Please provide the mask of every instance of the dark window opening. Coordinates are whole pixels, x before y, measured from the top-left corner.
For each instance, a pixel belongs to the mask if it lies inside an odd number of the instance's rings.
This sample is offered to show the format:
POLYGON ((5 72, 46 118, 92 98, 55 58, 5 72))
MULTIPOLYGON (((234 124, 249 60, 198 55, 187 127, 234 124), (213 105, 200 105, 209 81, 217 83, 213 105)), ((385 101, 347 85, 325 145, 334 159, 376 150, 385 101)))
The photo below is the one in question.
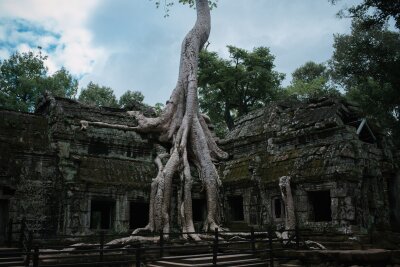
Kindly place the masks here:
POLYGON ((192 199, 192 205, 193 221, 196 222, 202 222, 205 220, 206 216, 206 200, 204 199, 192 199))
POLYGON ((360 140, 364 142, 373 144, 376 143, 377 140, 375 135, 374 134, 374 133, 369 126, 366 118, 362 118, 364 119, 360 119, 349 122, 344 122, 348 125, 350 125, 356 128, 356 132, 359 137, 360 140))
POLYGON ((148 224, 149 214, 149 205, 148 203, 140 202, 131 202, 130 205, 130 218, 129 223, 130 229, 134 229, 143 227, 147 225, 148 224))
POLYGON ((102 200, 92 200, 91 203, 91 207, 90 228, 93 229, 109 229, 113 228, 115 215, 115 203, 114 201, 102 200))
POLYGON ((3 195, 14 195, 14 194, 16 190, 8 187, 4 187, 3 190, 3 195))
POLYGON ((243 197, 241 196, 230 196, 229 198, 228 196, 228 201, 230 208, 231 215, 231 219, 234 221, 243 221, 244 219, 243 199, 243 197))
POLYGON ((330 191, 310 191, 312 192, 308 192, 308 195, 310 207, 309 208, 310 220, 315 222, 332 221, 331 208, 331 202, 330 191))
POLYGON ((282 199, 277 197, 273 199, 273 212, 275 219, 279 219, 283 218, 284 211, 284 207, 282 199))
POLYGON ((369 143, 374 144, 376 140, 374 135, 373 135, 371 130, 369 130, 368 126, 362 128, 359 134, 359 138, 361 141, 369 143))
POLYGON ((8 201, 6 200, 0 200, 0 246, 4 244, 7 238, 6 237, 6 230, 8 219, 8 201))
POLYGON ((102 155, 108 155, 109 153, 109 149, 108 145, 101 140, 101 138, 96 138, 92 137, 89 144, 88 151, 89 154, 102 155))

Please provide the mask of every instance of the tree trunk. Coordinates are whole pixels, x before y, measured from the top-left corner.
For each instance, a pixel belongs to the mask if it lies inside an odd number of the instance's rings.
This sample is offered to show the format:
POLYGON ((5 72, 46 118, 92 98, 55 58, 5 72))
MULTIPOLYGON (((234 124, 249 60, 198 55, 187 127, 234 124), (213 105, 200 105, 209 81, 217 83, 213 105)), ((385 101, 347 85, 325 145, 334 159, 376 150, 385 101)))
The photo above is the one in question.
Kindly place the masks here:
POLYGON ((296 225, 296 221, 295 214, 293 196, 291 190, 291 181, 290 183, 291 178, 288 176, 282 176, 279 180, 279 186, 281 191, 282 199, 284 203, 285 207, 285 229, 288 230, 294 230, 296 225))
POLYGON ((224 115, 224 119, 226 123, 229 130, 232 130, 234 126, 234 121, 230 112, 230 104, 229 106, 228 101, 226 101, 225 104, 224 115))
MULTIPOLYGON (((149 224, 144 228, 153 231, 162 230, 166 233, 170 231, 170 205, 172 190, 172 182, 174 175, 179 173, 181 182, 178 202, 179 220, 183 232, 195 232, 192 217, 192 201, 191 197, 192 181, 190 165, 195 166, 206 193, 207 203, 207 216, 204 230, 220 228, 218 204, 218 190, 220 182, 213 160, 226 158, 227 154, 218 148, 208 127, 209 119, 199 113, 199 107, 197 89, 197 79, 198 57, 200 51, 208 39, 210 31, 210 12, 207 0, 196 0, 197 21, 193 27, 186 36, 182 43, 179 73, 177 84, 160 117, 156 118, 148 118, 137 112, 130 112, 138 121, 137 131, 148 132, 156 132, 160 134, 160 141, 172 143, 168 160, 164 166, 161 159, 166 155, 159 155, 156 159, 156 163, 159 169, 158 176, 152 181, 150 203, 149 224)), ((199 238, 195 235, 191 235, 195 239, 199 238)), ((136 229, 135 233, 142 229, 136 229)))

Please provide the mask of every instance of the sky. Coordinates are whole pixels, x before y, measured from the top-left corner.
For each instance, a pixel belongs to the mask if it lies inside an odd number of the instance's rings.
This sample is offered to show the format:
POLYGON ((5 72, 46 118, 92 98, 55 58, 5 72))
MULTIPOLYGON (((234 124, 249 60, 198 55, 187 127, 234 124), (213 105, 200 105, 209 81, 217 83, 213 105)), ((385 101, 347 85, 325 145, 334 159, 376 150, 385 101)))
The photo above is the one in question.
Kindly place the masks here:
MULTIPOLYGON (((80 88, 85 87, 91 80, 95 83, 113 88, 116 96, 120 97, 126 90, 141 91, 144 95, 146 104, 166 103, 175 85, 177 77, 181 42, 195 21, 195 10, 188 7, 177 4, 170 9, 168 18, 164 18, 164 7, 157 9, 153 0, 0 0, 0 60, 6 59, 13 53, 18 52, 36 51, 39 45, 48 57, 46 64, 51 74, 63 66, 79 80, 80 88)), ((346 5, 360 2, 362 0, 345 0, 333 7, 328 0, 219 0, 217 8, 212 10, 212 26, 208 50, 217 52, 222 57, 228 57, 226 45, 231 45, 249 50, 261 46, 269 47, 271 52, 275 57, 275 70, 287 74, 283 85, 290 84, 291 74, 294 70, 308 61, 325 62, 332 56, 334 34, 350 33, 350 20, 337 18, 336 13, 346 5)))

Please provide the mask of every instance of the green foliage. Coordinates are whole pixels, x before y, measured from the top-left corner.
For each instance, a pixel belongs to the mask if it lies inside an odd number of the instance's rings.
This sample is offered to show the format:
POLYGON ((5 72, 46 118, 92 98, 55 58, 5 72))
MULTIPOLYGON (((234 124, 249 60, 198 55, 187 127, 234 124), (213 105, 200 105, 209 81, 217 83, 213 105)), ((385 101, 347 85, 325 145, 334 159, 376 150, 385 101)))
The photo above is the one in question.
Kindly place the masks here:
POLYGON ((71 99, 75 97, 78 89, 78 81, 72 77, 70 73, 63 67, 61 69, 57 71, 51 76, 46 79, 46 88, 51 88, 50 92, 51 91, 53 95, 69 98, 71 99))
POLYGON ((99 85, 92 82, 90 82, 87 86, 86 88, 82 89, 78 99, 79 101, 88 105, 96 106, 101 107, 107 106, 108 107, 118 107, 118 104, 115 96, 113 91, 110 87, 100 86, 99 85))
MULTIPOLYGON (((378 26, 383 26, 390 18, 394 19, 397 28, 400 29, 400 0, 363 0, 361 4, 354 5, 340 12, 338 16, 345 17, 349 17, 354 18, 361 21, 363 27, 368 28, 378 26)), ((329 0, 334 4, 340 0, 329 0)))
POLYGON ((380 26, 375 26, 367 29, 359 23, 354 22, 352 26, 352 32, 348 35, 343 34, 335 36, 334 45, 334 53, 330 63, 334 81, 343 87, 347 93, 347 97, 359 103, 369 116, 378 120, 387 131, 395 137, 394 140, 400 140, 400 60, 400 33, 390 31, 380 26))
POLYGON ((165 105, 161 103, 156 103, 154 107, 155 112, 157 116, 161 115, 163 109, 165 105))
POLYGON ((0 107, 6 108, 19 111, 29 112, 33 112, 38 99, 46 90, 50 92, 54 95, 71 98, 75 96, 77 90, 78 82, 63 68, 51 76, 48 76, 48 69, 45 67, 44 62, 48 56, 43 56, 39 48, 39 53, 30 52, 24 53, 14 53, 10 58, 0 62, 0 107))
POLYGON ((135 105, 138 103, 143 103, 144 97, 144 95, 139 91, 132 91, 128 90, 121 96, 118 103, 121 108, 127 108, 130 106, 135 105))
POLYGON ((201 51, 200 55, 198 87, 199 85, 200 106, 203 112, 207 113, 215 124, 217 134, 221 136, 233 127, 235 118, 243 115, 254 109, 264 106, 266 103, 279 98, 281 94, 280 85, 284 75, 273 70, 274 66, 274 56, 270 54, 269 48, 263 47, 254 48, 251 52, 232 46, 228 46, 230 57, 229 59, 221 59, 216 52, 201 51))
POLYGON ((328 71, 326 66, 322 64, 318 64, 314 62, 307 62, 302 66, 295 70, 292 74, 292 80, 291 85, 288 86, 285 91, 288 96, 295 97, 299 99, 303 99, 319 97, 328 96, 337 96, 341 94, 329 83, 329 76, 328 71))
POLYGON ((309 61, 302 66, 296 69, 292 74, 292 76, 293 82, 300 81, 306 82, 310 82, 320 77, 328 79, 327 67, 322 64, 320 64, 310 61, 309 61))

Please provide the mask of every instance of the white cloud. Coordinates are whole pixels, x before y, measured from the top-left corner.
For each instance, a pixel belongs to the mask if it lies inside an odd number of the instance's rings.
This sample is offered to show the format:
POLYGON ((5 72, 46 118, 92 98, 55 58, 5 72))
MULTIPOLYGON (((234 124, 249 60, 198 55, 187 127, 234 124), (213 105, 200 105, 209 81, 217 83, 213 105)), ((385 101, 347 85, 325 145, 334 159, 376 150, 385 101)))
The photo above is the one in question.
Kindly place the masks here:
POLYGON ((18 45, 16 50, 22 53, 28 52, 32 50, 32 49, 29 45, 25 43, 22 43, 18 45))
POLYGON ((0 3, 0 16, 7 17, 15 17, 24 18, 32 21, 45 23, 48 26, 58 29, 81 27, 83 22, 85 21, 93 8, 98 4, 99 0, 70 0, 66 1, 58 0, 2 0, 0 3))
POLYGON ((0 60, 9 58, 10 54, 8 50, 6 49, 0 49, 0 60))
POLYGON ((58 40, 55 36, 26 31, 26 32, 11 31, 5 38, 10 42, 14 41, 20 43, 14 47, 18 49, 31 50, 40 45, 45 50, 51 46, 56 46, 55 50, 50 52, 49 58, 47 64, 51 73, 63 66, 64 66, 74 75, 81 75, 92 71, 94 62, 104 55, 104 51, 100 47, 95 47, 91 40, 91 34, 86 28, 85 24, 93 9, 98 4, 99 0, 70 0, 66 1, 56 0, 2 0, 0 3, 0 17, 11 19, 23 19, 33 24, 42 26, 45 30, 59 34, 61 36, 58 40))
MULTIPOLYGON (((194 22, 195 11, 177 4, 172 8, 168 19, 163 19, 163 10, 157 10, 151 1, 137 0, 0 0, 0 18, 22 18, 42 26, 48 31, 60 34, 56 36, 51 34, 7 33, 0 23, 0 37, 10 40, 15 40, 22 49, 39 45, 52 50, 47 64, 51 72, 63 66, 72 73, 82 78, 80 82, 81 87, 91 81, 114 88, 117 97, 127 90, 142 90, 148 103, 165 102, 175 85, 178 69, 181 41, 194 22)), ((331 6, 327 0, 220 0, 218 8, 212 11, 212 27, 209 50, 216 51, 223 57, 228 57, 226 45, 232 45, 250 50, 258 46, 270 47, 272 54, 276 57, 275 64, 278 71, 289 74, 301 65, 310 60, 321 62, 327 60, 332 54, 333 33, 349 32, 349 20, 339 20, 334 16, 340 7, 331 6)), ((10 51, 0 46, 0 56, 6 55, 10 51)), ((361 0, 347 0, 350 4, 361 0)), ((289 76, 285 83, 291 80, 289 76)))

